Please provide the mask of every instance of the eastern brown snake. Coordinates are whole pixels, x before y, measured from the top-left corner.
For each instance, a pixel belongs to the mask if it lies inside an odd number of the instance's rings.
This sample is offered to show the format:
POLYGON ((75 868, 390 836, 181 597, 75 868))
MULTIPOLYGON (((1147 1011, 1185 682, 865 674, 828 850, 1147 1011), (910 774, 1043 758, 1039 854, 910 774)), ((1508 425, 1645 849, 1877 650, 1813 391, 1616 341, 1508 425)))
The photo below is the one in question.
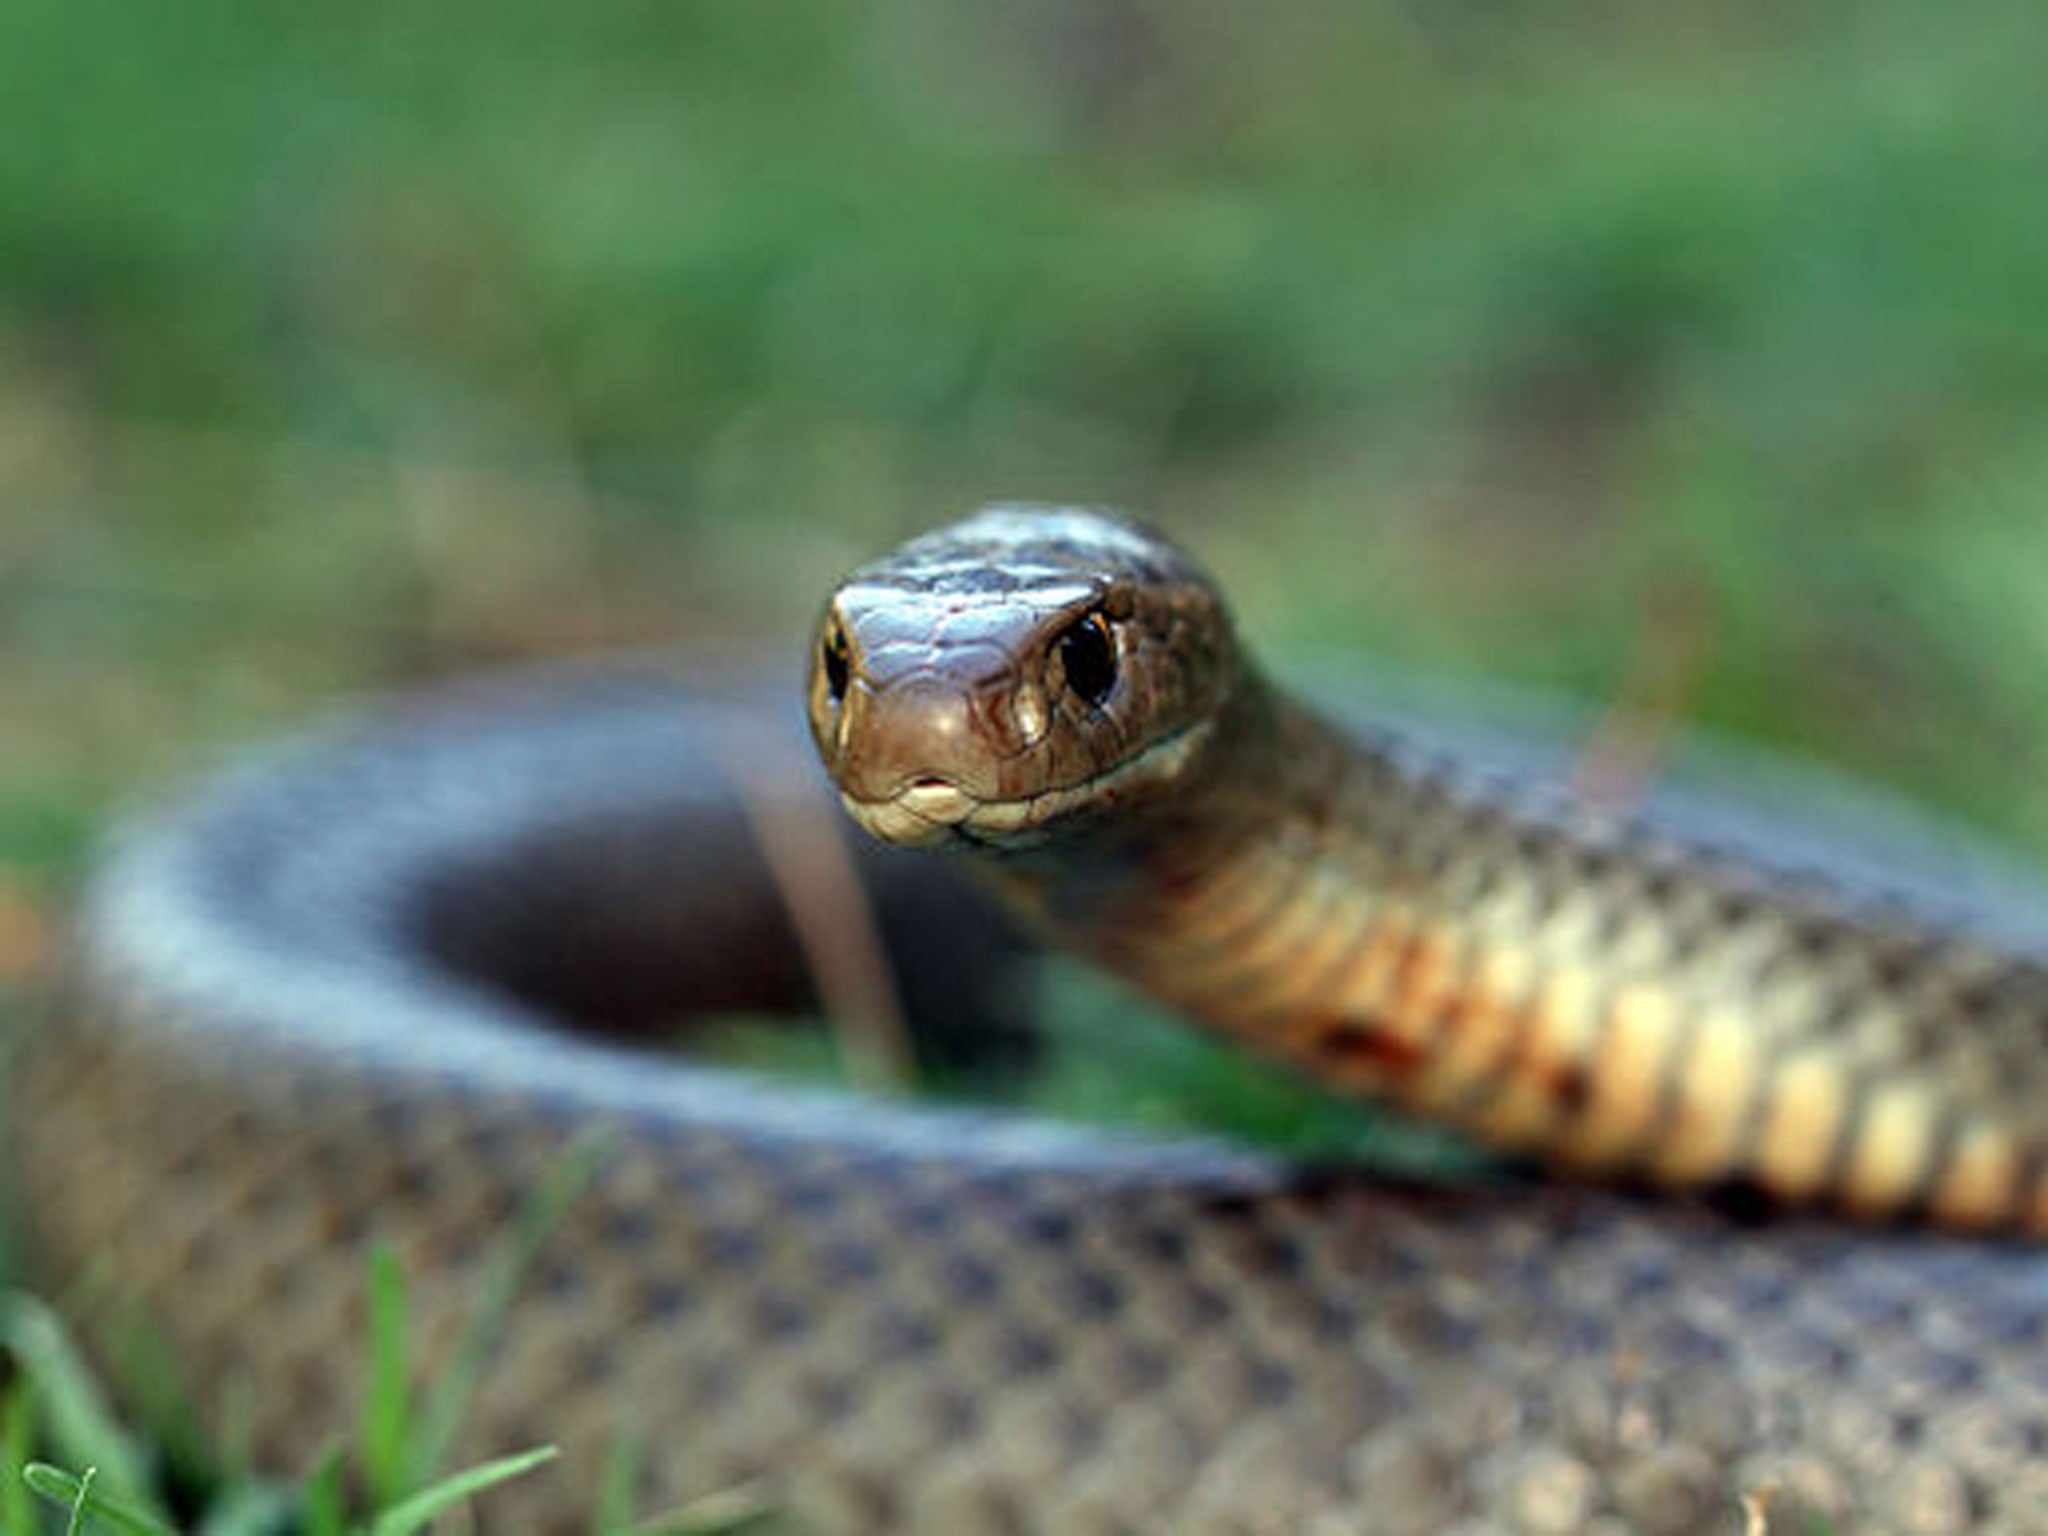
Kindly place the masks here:
MULTIPOLYGON (((361 1374, 361 1249, 382 1237, 404 1258, 428 1357, 456 1328, 493 1233, 582 1126, 603 1126, 612 1152, 542 1252, 470 1430, 472 1452, 559 1440, 561 1465, 485 1503, 491 1530, 578 1529, 607 1442, 641 1439, 650 1508, 747 1480, 813 1530, 929 1533, 1660 1532, 1808 1531, 2024 1532, 2048 1529, 2048 1261, 2024 1237, 2042 1226, 2048 976, 2036 957, 1915 907, 1769 871, 1665 830, 1614 825, 1375 737, 1347 739, 1249 668, 1207 578, 1151 534, 1094 515, 999 512, 928 538, 849 578, 823 620, 809 686, 812 731, 859 821, 891 838, 965 846, 1035 924, 1253 1043, 1571 1170, 1683 1185, 1747 1183, 1808 1210, 1737 1218, 1718 1204, 1509 1180, 1477 1190, 1419 1189, 1204 1144, 1101 1135, 988 1114, 871 1104, 651 1056, 628 1040, 685 1014, 798 1004, 800 960, 749 829, 764 787, 735 792, 735 751, 788 749, 786 713, 633 665, 474 687, 387 709, 208 789, 116 847, 85 905, 64 998, 19 1065, 9 1128, 39 1273, 109 1312, 146 1314, 208 1415, 245 1392, 264 1459, 287 1467, 348 1426, 361 1374)), ((876 854, 865 868, 914 1018, 1004 1023, 1013 947, 932 859, 876 854)))

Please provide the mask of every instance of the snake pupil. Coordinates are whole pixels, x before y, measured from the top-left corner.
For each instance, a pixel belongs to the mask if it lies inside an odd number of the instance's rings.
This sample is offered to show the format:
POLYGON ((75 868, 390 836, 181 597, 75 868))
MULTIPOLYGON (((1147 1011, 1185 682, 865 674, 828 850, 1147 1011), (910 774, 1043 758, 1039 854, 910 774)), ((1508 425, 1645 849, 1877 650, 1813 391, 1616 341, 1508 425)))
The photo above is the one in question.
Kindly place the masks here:
POLYGON ((1105 616, 1098 610, 1089 613, 1062 632, 1057 642, 1057 648, 1067 684, 1074 693, 1090 705, 1099 706, 1107 699, 1117 680, 1116 646, 1105 616))
POLYGON ((843 630, 835 625, 826 633, 821 646, 821 662, 831 699, 835 704, 843 701, 848 684, 850 667, 847 641, 843 630))

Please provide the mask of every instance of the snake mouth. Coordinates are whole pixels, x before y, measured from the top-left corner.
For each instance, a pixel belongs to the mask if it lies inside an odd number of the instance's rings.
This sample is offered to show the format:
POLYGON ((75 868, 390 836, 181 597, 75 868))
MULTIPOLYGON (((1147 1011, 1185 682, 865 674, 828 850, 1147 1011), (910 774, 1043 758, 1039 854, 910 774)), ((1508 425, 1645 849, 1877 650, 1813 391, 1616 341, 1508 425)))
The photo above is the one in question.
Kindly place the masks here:
POLYGON ((938 775, 923 775, 883 798, 859 798, 842 789, 840 799, 848 814, 870 835, 900 846, 926 846, 955 841, 998 846, 1024 846, 1048 836, 1054 824, 1079 811, 1105 810, 1137 789, 1179 778, 1209 733, 1212 723, 1205 720, 1187 725, 1111 768, 1070 784, 1054 786, 1021 796, 996 799, 979 797, 951 780, 938 775))

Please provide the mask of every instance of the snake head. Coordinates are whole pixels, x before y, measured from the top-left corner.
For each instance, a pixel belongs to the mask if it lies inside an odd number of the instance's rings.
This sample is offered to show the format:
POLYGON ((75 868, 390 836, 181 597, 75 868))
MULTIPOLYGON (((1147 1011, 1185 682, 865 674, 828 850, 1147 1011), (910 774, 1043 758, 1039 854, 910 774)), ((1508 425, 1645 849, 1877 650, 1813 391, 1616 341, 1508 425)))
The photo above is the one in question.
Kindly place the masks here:
POLYGON ((1160 536, 1128 520, 1091 511, 1003 506, 916 539, 846 577, 825 608, 813 647, 807 700, 812 737, 848 811, 870 834, 903 845, 959 840, 1009 847, 1043 842, 1064 827, 1157 801, 1190 773, 1239 675, 1238 653, 1228 615, 1214 585, 1193 561, 1160 536))

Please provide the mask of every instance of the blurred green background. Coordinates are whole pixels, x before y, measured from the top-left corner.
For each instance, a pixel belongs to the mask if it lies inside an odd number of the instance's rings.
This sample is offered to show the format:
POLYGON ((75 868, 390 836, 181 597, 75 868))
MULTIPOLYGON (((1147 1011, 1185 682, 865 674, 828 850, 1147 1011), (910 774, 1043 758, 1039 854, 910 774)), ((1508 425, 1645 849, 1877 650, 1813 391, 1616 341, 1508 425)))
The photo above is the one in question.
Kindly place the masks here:
POLYGON ((1844 762, 2048 851, 2048 29, 2036 0, 1986 0, 1962 16, 1915 4, 1725 0, 1673 10, 1580 0, 1321 0, 1257 9, 1198 0, 556 5, 378 3, 257 10, 220 1, 11 0, 0 19, 0 975, 19 987, 49 967, 51 916, 108 814, 244 739, 359 693, 475 664, 655 639, 740 636, 794 650, 829 578, 896 537, 990 497, 1077 498, 1139 509, 1182 534, 1225 574, 1266 649, 1346 646, 1667 709, 1844 762))

